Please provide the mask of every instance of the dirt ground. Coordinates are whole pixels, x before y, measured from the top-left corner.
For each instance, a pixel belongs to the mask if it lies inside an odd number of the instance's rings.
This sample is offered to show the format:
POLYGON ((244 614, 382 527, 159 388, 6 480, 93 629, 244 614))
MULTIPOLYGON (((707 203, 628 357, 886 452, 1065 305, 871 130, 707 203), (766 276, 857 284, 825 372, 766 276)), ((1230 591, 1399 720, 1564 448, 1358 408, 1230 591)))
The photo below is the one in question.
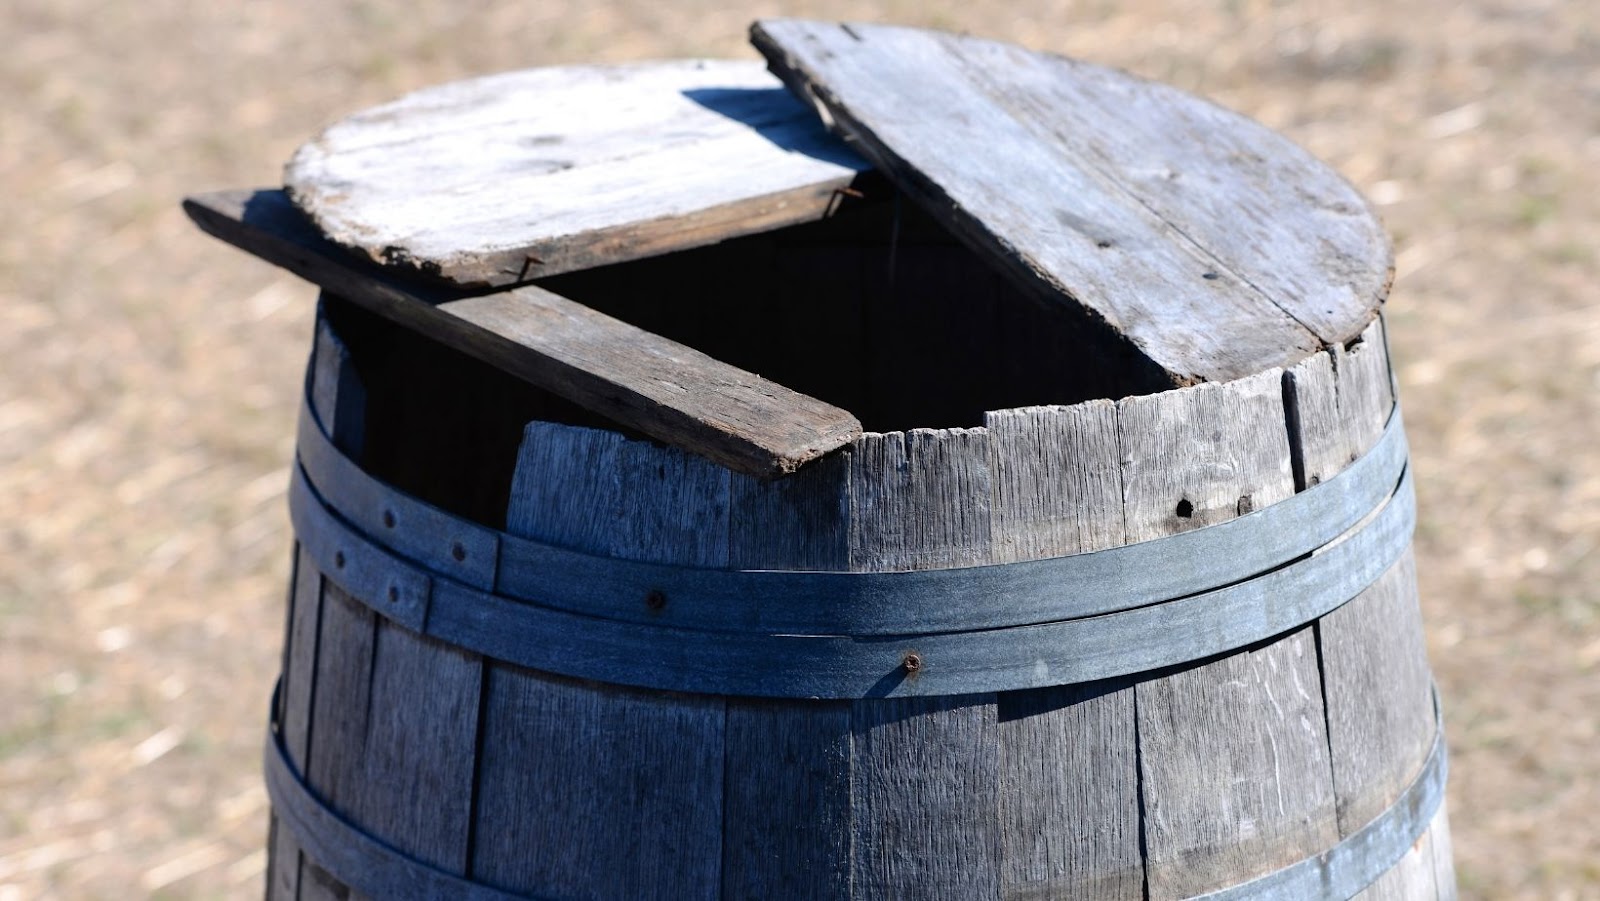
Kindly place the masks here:
MULTIPOLYGON (((283 497, 313 289, 198 234, 177 208, 184 192, 275 183, 293 147, 336 117, 420 86, 480 73, 562 62, 696 55, 752 56, 743 36, 751 18, 781 12, 772 2, 736 8, 708 2, 278 2, 9 0, 0 14, 0 655, 0 898, 253 897, 261 892, 267 807, 258 763, 267 697, 277 665, 290 538, 283 497)), ((1600 6, 1587 0, 1272 2, 1268 0, 886 1, 792 3, 784 14, 917 23, 993 36, 1123 67, 1203 93, 1286 132, 1344 173, 1374 200, 1395 237, 1398 276, 1388 311, 1420 489, 1419 559, 1425 614, 1453 750, 1450 797, 1460 883, 1467 898, 1600 898, 1600 454, 1600 6)))

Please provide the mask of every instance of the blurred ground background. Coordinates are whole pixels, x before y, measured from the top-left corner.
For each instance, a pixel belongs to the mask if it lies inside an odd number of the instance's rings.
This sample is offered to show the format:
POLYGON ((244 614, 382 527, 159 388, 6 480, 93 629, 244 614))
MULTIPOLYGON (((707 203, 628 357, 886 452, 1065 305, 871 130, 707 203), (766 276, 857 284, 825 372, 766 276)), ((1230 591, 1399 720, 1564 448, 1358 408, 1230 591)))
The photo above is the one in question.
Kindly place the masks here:
POLYGON ((0 612, 0 901, 39 897, 258 897, 267 811, 258 761, 267 698, 276 668, 290 543, 283 494, 314 291, 197 233, 177 208, 186 191, 273 184, 293 147, 335 118, 413 88, 473 74, 552 63, 692 55, 752 56, 743 35, 753 16, 780 14, 900 21, 975 32, 1115 65, 1203 93, 1285 131, 1343 172, 1374 200, 1396 239, 1398 277, 1388 311, 1422 496, 1418 544, 1426 620, 1453 748, 1450 795, 1460 881, 1467 898, 1600 898, 1600 453, 1600 6, 1587 0, 1269 2, 1265 0, 1011 0, 754 3, 739 9, 712 2, 263 2, 8 0, 0 14, 0 612))

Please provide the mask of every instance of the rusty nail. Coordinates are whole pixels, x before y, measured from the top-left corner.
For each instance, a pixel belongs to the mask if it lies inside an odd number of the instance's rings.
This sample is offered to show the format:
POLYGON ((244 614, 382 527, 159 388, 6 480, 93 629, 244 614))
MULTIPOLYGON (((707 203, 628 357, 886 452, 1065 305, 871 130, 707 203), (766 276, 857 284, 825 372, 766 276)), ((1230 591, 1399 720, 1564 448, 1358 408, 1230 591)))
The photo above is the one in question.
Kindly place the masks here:
POLYGON ((388 509, 383 512, 382 519, 383 523, 386 528, 394 528, 396 521, 394 513, 388 509))
POLYGON ((907 652, 903 658, 902 663, 903 669, 908 673, 916 673, 922 666, 922 658, 915 652, 907 652))
POLYGON ((646 606, 653 611, 659 611, 664 609, 667 600, 665 595, 660 589, 654 589, 649 592, 646 597, 646 606))
POLYGON ((846 196, 857 199, 861 199, 865 197, 865 193, 858 189, 847 187, 839 187, 837 192, 846 196))
POLYGON ((341 551, 337 551, 334 559, 335 567, 340 569, 344 568, 346 562, 344 553, 341 551))
POLYGON ((465 547, 459 542, 454 542, 451 549, 452 557, 458 562, 465 561, 467 554, 465 547))
POLYGON ((388 599, 391 604, 398 603, 400 596, 400 592, 397 586, 391 585, 388 589, 388 599))

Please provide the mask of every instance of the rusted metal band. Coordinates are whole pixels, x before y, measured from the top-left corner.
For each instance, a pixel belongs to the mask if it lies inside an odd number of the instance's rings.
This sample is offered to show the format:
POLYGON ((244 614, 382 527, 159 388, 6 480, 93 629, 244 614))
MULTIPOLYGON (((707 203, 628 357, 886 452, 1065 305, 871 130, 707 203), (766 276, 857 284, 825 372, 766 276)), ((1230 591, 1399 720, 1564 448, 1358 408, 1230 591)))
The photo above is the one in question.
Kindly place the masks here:
MULTIPOLYGON (((282 825, 289 829, 300 849, 337 880, 371 898, 460 898, 472 901, 507 901, 528 896, 508 893, 447 872, 412 857, 364 830, 323 803, 295 770, 281 741, 279 723, 272 721, 263 755, 265 780, 273 811, 282 825)), ((274 691, 272 710, 278 710, 278 690, 274 691)))
POLYGON ((347 521, 385 546, 441 575, 507 597, 580 615, 648 625, 772 635, 883 637, 1010 628, 1113 613, 1168 601, 1243 581, 1297 560, 1341 537, 1388 500, 1406 467, 1407 448, 1398 408, 1374 448, 1328 481, 1234 520, 1160 539, 1076 555, 1015 563, 908 572, 868 573, 729 570, 640 562, 584 553, 491 530, 431 506, 373 478, 336 449, 308 407, 303 409, 299 432, 299 460, 316 492, 347 521))
POLYGON ((817 636, 694 629, 576 614, 477 589, 403 559, 363 534, 327 505, 297 467, 290 493, 291 514, 301 546, 321 572, 365 605, 411 629, 485 656, 553 673, 647 688, 741 696, 841 698, 960 694, 1046 687, 1136 673, 1228 652, 1297 628, 1353 599, 1393 565, 1407 548, 1415 514, 1410 478, 1407 473, 1377 514, 1316 554, 1230 586, 1109 614, 1004 628, 888 636, 817 636))
POLYGON ((1233 901, 1261 898, 1322 899, 1340 901, 1354 897, 1399 863, 1430 826, 1443 799, 1448 772, 1448 758, 1436 687, 1434 699, 1436 730, 1433 745, 1416 778, 1390 807, 1352 834, 1324 852, 1245 883, 1200 896, 1204 901, 1233 901))

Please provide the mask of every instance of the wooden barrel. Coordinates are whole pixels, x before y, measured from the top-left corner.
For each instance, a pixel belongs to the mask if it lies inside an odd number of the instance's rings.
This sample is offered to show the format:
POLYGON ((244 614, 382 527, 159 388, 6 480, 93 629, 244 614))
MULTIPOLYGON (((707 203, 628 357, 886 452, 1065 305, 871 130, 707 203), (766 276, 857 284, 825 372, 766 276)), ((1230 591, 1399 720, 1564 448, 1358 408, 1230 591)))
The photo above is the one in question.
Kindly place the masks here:
POLYGON ((302 147, 286 170, 286 189, 193 197, 187 208, 206 230, 324 287, 290 491, 296 546, 283 665, 264 762, 273 808, 268 897, 816 898, 1452 898, 1443 736, 1422 638, 1410 544, 1415 501, 1380 317, 1393 266, 1381 227, 1354 188, 1277 134, 1195 98, 1124 74, 991 41, 882 26, 759 22, 751 36, 772 70, 728 61, 536 70, 439 87, 349 118, 302 147))
MULTIPOLYGON (((293 499, 298 550, 267 771, 275 810, 268 897, 488 897, 1171 898, 1197 896, 1436 898, 1453 894, 1438 715, 1424 652, 1409 544, 1409 489, 1381 322, 1353 342, 1247 378, 1121 399, 990 411, 979 427, 872 433, 789 479, 763 483, 676 450, 585 424, 506 378, 327 297, 311 366, 293 499), (1139 630, 1066 638, 1062 660, 1011 659, 1032 639, 1005 623, 1028 586, 1004 574, 1126 547, 1142 553, 1286 508, 1297 497, 1357 496, 1349 473, 1383 487, 1342 533, 1282 572, 1337 553, 1389 519, 1402 531, 1340 564, 1360 584, 1302 620, 1294 597, 1275 597, 1288 622, 1218 622, 1184 615, 1181 598, 1086 618, 1094 622, 1157 611, 1139 630), (951 625, 997 623, 936 639, 899 634, 895 577, 958 578, 951 625), (793 592, 886 573, 863 590, 881 612, 824 628, 793 592), (973 679, 949 660, 964 642, 1011 665, 973 679), (818 673, 810 644, 861 657, 870 685, 848 666, 818 673), (707 579, 721 571, 773 589, 731 599, 707 579), (567 569, 592 587, 589 613, 566 609, 567 569)), ((1180 584, 1215 563, 1180 551, 1166 562, 1180 584)))

